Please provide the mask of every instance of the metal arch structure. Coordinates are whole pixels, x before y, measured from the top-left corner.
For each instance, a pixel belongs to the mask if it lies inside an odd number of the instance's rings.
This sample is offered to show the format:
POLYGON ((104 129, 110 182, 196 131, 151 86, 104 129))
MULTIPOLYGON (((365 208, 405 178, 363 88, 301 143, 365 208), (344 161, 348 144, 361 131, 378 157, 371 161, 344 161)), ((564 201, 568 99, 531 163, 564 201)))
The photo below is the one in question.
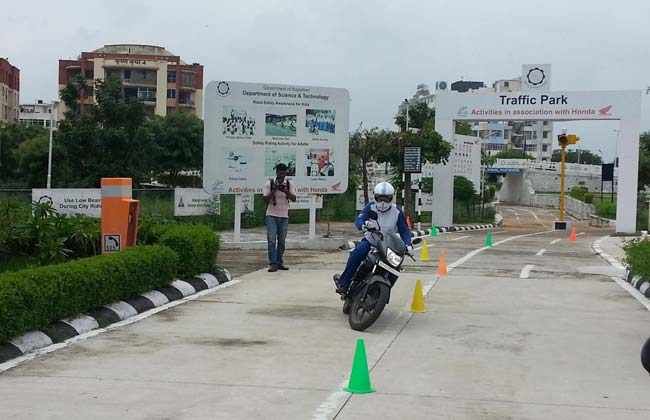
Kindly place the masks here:
MULTIPOLYGON (((532 91, 473 93, 439 92, 436 99, 436 129, 444 139, 454 139, 455 121, 550 121, 554 122, 584 120, 619 120, 619 133, 617 146, 619 162, 616 228, 617 233, 636 233, 638 157, 641 111, 641 89, 629 91, 532 91)), ((453 213, 453 164, 438 166, 434 174, 434 186, 438 200, 433 209, 433 223, 444 226, 451 224, 453 213)))

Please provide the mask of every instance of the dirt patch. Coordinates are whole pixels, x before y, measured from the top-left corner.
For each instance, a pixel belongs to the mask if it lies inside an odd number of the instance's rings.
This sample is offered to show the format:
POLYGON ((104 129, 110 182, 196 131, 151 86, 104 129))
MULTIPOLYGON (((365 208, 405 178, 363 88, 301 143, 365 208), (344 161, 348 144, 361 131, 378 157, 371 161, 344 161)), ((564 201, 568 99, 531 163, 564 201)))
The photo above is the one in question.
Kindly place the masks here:
MULTIPOLYGON (((227 269, 233 277, 239 277, 244 275, 261 269, 268 268, 268 255, 266 250, 220 250, 217 263, 227 269)), ((284 253, 284 262, 290 267, 296 268, 301 265, 306 264, 311 264, 322 261, 322 255, 329 253, 324 251, 302 250, 290 250, 284 253)))
POLYGON ((249 347, 253 346, 266 345, 270 342, 263 340, 249 340, 238 338, 197 338, 188 340, 190 343, 204 346, 219 347, 249 347))
POLYGON ((255 315, 259 315, 288 318, 295 318, 313 320, 317 320, 336 317, 339 313, 339 310, 331 307, 323 306, 297 306, 277 306, 257 308, 250 310, 248 313, 255 315))

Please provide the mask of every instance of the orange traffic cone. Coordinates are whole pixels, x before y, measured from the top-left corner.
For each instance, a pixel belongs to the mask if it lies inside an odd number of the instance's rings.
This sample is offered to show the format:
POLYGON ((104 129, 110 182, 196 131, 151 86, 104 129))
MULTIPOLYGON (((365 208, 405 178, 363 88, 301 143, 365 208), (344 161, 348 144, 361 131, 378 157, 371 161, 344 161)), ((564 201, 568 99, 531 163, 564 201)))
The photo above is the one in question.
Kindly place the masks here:
POLYGON ((444 251, 442 251, 440 255, 440 260, 438 269, 436 273, 438 277, 446 276, 448 274, 447 269, 446 260, 444 251))
POLYGON ((575 227, 572 227, 569 240, 571 242, 576 242, 576 234, 575 227))
POLYGON ((410 215, 407 215, 406 220, 408 228, 411 230, 413 229, 411 220, 410 215))

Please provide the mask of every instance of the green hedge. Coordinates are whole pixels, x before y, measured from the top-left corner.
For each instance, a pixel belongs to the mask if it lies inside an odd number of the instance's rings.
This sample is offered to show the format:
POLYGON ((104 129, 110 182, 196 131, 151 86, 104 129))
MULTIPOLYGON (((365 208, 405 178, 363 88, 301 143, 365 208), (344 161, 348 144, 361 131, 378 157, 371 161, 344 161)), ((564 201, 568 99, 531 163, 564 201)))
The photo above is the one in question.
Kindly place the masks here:
POLYGON ((0 342, 5 341, 25 332, 41 328, 56 320, 76 316, 81 313, 112 302, 168 284, 176 277, 179 259, 175 252, 164 246, 143 246, 130 248, 119 253, 82 259, 59 264, 0 274, 0 342))
POLYGON ((174 250, 179 258, 179 265, 178 276, 182 278, 206 272, 213 272, 220 244, 218 235, 208 226, 204 225, 175 225, 168 228, 160 237, 158 243, 174 250))
POLYGON ((633 274, 641 277, 647 281, 650 281, 650 241, 637 239, 628 242, 623 246, 626 254, 625 262, 633 274))

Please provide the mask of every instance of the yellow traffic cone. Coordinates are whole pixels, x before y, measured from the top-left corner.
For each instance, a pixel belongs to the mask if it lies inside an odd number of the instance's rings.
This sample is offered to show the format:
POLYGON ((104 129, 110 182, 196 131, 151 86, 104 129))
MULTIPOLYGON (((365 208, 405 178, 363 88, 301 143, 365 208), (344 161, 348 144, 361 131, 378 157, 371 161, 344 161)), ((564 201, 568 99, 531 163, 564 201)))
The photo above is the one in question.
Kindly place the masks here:
POLYGON ((440 256, 440 260, 438 269, 436 273, 438 277, 446 276, 448 274, 447 269, 446 262, 445 253, 446 252, 442 251, 440 256))
POLYGON ((425 313, 424 299, 422 289, 422 285, 420 280, 417 280, 416 285, 414 291, 412 303, 411 312, 416 313, 425 313))
POLYGON ((423 240, 422 244, 423 243, 421 251, 420 260, 421 261, 429 261, 428 249, 426 240, 423 240))

